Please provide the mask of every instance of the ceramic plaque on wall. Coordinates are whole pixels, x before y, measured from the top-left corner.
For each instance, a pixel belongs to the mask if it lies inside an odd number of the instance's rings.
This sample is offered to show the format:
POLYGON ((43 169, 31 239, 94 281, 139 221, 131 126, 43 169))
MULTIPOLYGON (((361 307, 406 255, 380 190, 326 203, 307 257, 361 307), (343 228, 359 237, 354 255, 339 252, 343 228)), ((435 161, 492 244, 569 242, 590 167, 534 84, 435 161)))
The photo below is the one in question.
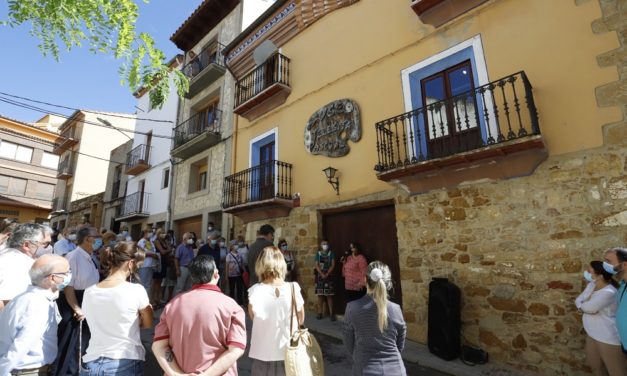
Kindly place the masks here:
POLYGON ((323 155, 331 157, 341 157, 346 155, 351 151, 347 141, 358 142, 361 137, 361 120, 358 106, 352 99, 341 99, 331 102, 314 113, 309 119, 305 128, 304 135, 304 142, 306 150, 310 153, 316 155, 323 155))

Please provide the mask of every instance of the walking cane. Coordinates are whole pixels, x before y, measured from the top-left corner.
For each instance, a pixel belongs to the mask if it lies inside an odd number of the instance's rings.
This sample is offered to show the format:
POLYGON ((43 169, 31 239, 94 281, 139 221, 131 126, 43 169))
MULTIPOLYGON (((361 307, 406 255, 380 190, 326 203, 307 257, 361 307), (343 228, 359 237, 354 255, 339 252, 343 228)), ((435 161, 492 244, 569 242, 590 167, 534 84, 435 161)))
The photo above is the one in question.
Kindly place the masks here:
POLYGON ((78 362, 78 370, 79 374, 80 374, 82 367, 82 330, 83 320, 80 320, 79 323, 79 343, 78 362))

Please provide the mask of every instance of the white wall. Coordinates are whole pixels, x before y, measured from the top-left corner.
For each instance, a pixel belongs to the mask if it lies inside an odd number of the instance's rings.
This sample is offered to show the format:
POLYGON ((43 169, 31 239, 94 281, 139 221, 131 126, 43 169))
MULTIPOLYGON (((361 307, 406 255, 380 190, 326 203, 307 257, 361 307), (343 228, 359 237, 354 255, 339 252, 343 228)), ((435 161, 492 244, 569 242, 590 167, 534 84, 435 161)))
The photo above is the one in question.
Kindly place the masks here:
MULTIPOLYGON (((171 181, 167 189, 161 189, 163 169, 170 166, 170 153, 172 142, 173 129, 176 125, 178 105, 179 100, 175 86, 171 79, 169 96, 161 109, 150 109, 148 91, 137 100, 137 106, 141 111, 137 110, 137 131, 146 133, 152 131, 153 135, 151 143, 150 163, 151 168, 135 176, 129 176, 127 196, 138 191, 140 181, 145 179, 145 192, 150 194, 148 201, 148 213, 152 215, 167 211, 171 181), (171 121, 171 123, 156 122, 140 119, 146 119, 171 121), (155 135, 163 135, 169 138, 154 137, 155 135)), ((136 133, 132 149, 146 142, 146 136, 136 133)))
POLYGON ((267 9, 276 1, 274 0, 243 0, 243 16, 241 29, 242 31, 248 27, 251 24, 267 9))

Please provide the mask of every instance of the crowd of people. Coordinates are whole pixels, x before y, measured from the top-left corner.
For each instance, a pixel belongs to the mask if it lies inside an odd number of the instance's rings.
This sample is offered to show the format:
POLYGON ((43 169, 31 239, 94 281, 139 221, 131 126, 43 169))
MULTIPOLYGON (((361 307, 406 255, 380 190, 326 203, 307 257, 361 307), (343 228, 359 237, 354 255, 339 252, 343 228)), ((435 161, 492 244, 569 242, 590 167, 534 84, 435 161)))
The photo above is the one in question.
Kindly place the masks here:
MULTIPOLYGON (((0 375, 143 375, 145 350, 140 338, 140 329, 153 327, 154 310, 163 309, 155 329, 152 350, 159 364, 167 375, 237 375, 236 362, 244 353, 250 335, 249 356, 252 360, 252 375, 285 375, 285 351, 296 328, 304 323, 305 305, 298 280, 297 257, 283 238, 275 246, 274 229, 270 224, 261 226, 253 243, 248 246, 240 235, 228 243, 210 223, 206 244, 197 239, 195 233, 185 232, 178 243, 172 231, 149 229, 135 243, 125 229, 117 234, 87 225, 62 230, 54 244, 55 231, 44 225, 3 220, 0 226, 0 375), (252 332, 247 335, 245 314, 252 320, 252 332)), ((344 344, 353 361, 353 374, 406 375, 400 353, 405 344, 406 328, 401 308, 387 298, 393 284, 389 266, 377 261, 368 263, 359 244, 353 242, 338 261, 328 242, 323 240, 314 257, 314 291, 318 297, 317 318, 321 320, 325 313, 334 322, 335 270, 341 270, 347 303, 343 326, 344 344)), ((603 261, 592 261, 582 275, 589 283, 574 303, 582 313, 583 327, 587 333, 585 351, 587 361, 595 375, 627 375, 627 249, 614 247, 605 252, 603 261)))

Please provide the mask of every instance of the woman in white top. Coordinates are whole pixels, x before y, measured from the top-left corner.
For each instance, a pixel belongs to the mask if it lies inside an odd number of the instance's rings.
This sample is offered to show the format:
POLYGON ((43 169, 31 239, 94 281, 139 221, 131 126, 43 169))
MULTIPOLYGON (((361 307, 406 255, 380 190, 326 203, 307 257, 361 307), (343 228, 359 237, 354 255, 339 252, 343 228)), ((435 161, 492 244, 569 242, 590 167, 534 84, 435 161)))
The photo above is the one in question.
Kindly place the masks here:
POLYGON ((145 351, 140 338, 140 328, 148 328, 152 326, 153 314, 146 291, 141 284, 128 282, 132 276, 137 280, 137 272, 144 259, 144 252, 132 242, 121 242, 112 250, 107 247, 101 258, 103 267, 108 270, 108 277, 85 291, 82 309, 91 330, 91 339, 84 357, 80 376, 92 376, 115 375, 120 376, 143 375, 143 363, 145 359, 145 351))
POLYGON ((617 284, 612 278, 611 274, 604 270, 602 261, 592 261, 588 269, 584 273, 584 278, 589 282, 586 288, 575 300, 576 307, 583 313, 583 325, 587 334, 585 350, 588 364, 592 369, 594 375, 627 376, 627 362, 622 352, 618 333, 615 322, 617 284))
POLYGON ((253 359, 251 372, 251 376, 281 376, 285 375, 284 361, 285 351, 292 333, 297 327, 290 328, 292 296, 292 283, 294 288, 298 326, 304 322, 304 302, 300 292, 300 287, 296 282, 288 283, 284 281, 287 267, 282 253, 278 248, 271 246, 263 249, 255 265, 255 271, 261 282, 254 285, 248 290, 249 296, 248 312, 253 320, 249 357, 253 359))

